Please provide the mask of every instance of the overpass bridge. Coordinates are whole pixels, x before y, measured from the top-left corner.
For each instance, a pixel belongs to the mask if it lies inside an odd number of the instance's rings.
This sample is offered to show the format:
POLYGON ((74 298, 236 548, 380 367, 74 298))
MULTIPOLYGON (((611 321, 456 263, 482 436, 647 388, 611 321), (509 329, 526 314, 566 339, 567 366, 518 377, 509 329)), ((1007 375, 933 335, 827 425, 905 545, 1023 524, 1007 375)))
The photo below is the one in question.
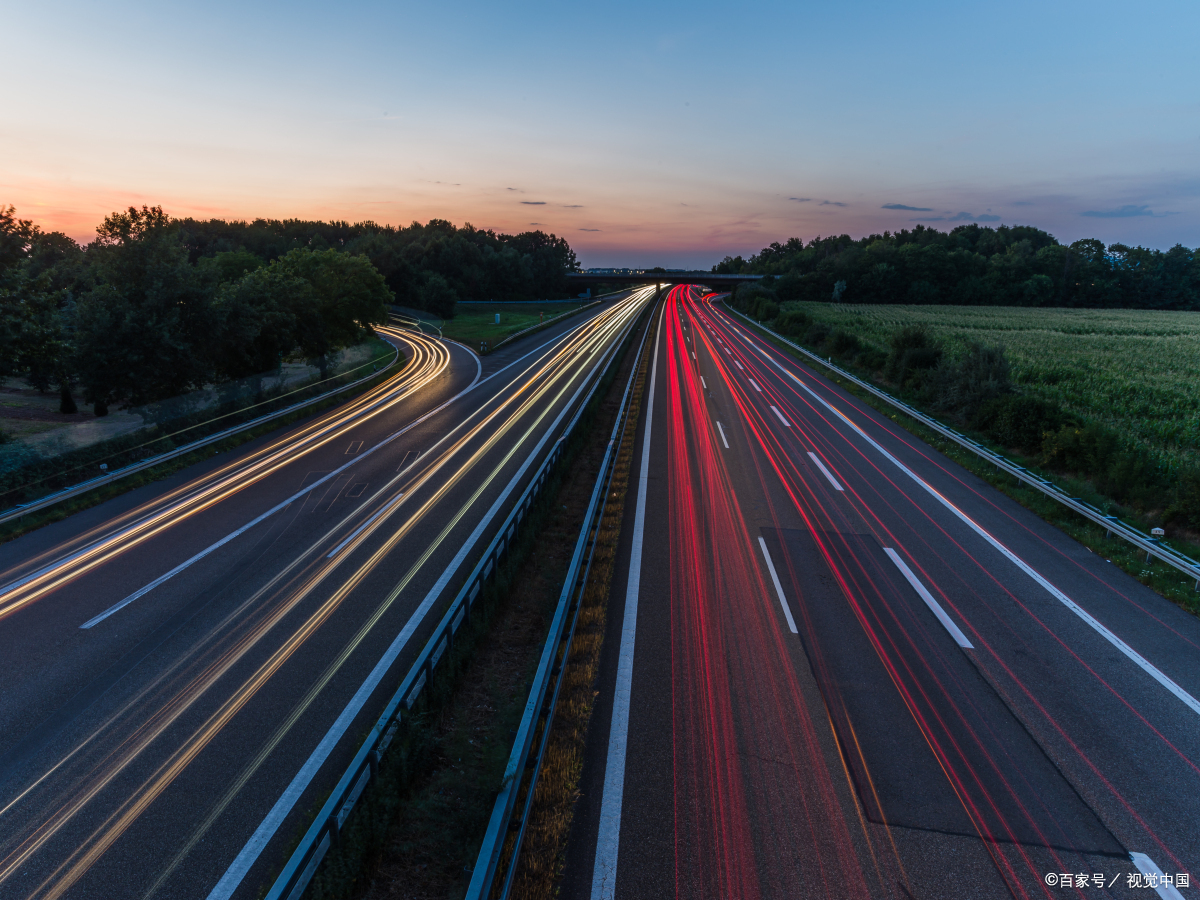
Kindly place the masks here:
POLYGON ((758 275, 728 275, 702 271, 660 270, 617 270, 615 271, 591 271, 579 273, 567 273, 566 278, 569 285, 579 285, 581 290, 600 284, 613 285, 620 284, 641 285, 654 284, 660 287, 665 284, 699 284, 707 286, 717 291, 730 291, 739 284, 760 280, 764 276, 758 275))

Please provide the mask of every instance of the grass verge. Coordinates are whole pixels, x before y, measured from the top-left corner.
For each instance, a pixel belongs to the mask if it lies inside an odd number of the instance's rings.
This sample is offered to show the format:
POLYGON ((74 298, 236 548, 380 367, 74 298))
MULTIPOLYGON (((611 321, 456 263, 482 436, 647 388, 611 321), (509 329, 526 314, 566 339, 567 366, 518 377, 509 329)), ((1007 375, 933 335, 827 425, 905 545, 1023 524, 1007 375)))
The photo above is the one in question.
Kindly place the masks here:
POLYGON ((591 300, 581 301, 572 300, 568 301, 548 301, 536 303, 505 303, 501 302, 457 303, 455 318, 442 323, 442 332, 445 337, 459 341, 477 349, 481 341, 487 341, 489 349, 493 348, 503 340, 518 332, 565 313, 578 311, 591 304, 591 300), (500 324, 495 324, 495 315, 500 314, 500 324))
POLYGON ((595 539, 592 566, 583 594, 575 632, 547 748, 539 777, 513 887, 513 898, 547 898, 553 896, 565 859, 566 847, 579 792, 587 734, 596 698, 595 688, 606 625, 607 611, 634 451, 635 438, 654 341, 653 323, 641 358, 601 520, 595 539))
MULTIPOLYGON (((1187 579, 1177 570, 1157 560, 1147 563, 1143 554, 1136 547, 1117 537, 1106 537, 1105 529, 1033 488, 1017 482, 1011 475, 1000 471, 986 461, 832 371, 815 366, 812 361, 747 318, 739 317, 741 322, 818 374, 835 383, 969 471, 1135 578, 1140 582, 1192 614, 1200 616, 1200 594, 1194 590, 1194 580, 1187 579)), ((1116 504, 1096 493, 1086 482, 1055 474, 1052 479, 1071 493, 1101 507, 1116 504)), ((1034 461, 1010 450, 1004 452, 1008 458, 1026 467, 1031 473, 1049 477, 1039 471, 1034 461)), ((1196 546, 1174 541, 1180 551, 1195 556, 1196 546)))
POLYGON ((439 666, 439 676, 425 693, 424 706, 385 758, 379 778, 364 794, 337 847, 329 852, 307 894, 315 900, 461 897, 469 878, 493 805, 538 660, 611 432, 633 355, 627 351, 641 329, 634 329, 617 355, 569 442, 547 485, 524 522, 495 578, 487 586, 473 613, 470 631, 457 637, 452 657, 439 666))

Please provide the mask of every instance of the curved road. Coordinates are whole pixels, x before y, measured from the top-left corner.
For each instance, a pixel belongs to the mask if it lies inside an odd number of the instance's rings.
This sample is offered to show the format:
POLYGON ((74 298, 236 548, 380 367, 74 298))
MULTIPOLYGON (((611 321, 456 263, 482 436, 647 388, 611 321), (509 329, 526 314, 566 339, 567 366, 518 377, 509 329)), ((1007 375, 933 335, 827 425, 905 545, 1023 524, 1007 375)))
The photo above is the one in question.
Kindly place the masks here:
POLYGON ((0 547, 0 657, 6 661, 0 704, 0 896, 7 898, 255 897, 313 805, 339 776, 356 740, 396 686, 421 646, 438 604, 452 594, 480 551, 649 298, 641 293, 594 309, 480 361, 462 346, 394 328, 381 330, 409 359, 398 376, 333 410, 0 547))

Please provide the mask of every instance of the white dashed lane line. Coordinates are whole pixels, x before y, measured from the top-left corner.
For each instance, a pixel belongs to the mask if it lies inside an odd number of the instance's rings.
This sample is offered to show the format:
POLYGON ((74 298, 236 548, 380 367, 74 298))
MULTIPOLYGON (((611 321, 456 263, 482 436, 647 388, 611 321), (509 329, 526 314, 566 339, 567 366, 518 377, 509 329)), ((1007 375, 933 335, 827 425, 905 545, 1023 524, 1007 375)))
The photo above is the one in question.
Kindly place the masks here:
POLYGON ((844 489, 822 462, 820 458, 816 456, 813 452, 809 451, 808 455, 819 468, 832 485, 838 491, 843 491, 844 489))

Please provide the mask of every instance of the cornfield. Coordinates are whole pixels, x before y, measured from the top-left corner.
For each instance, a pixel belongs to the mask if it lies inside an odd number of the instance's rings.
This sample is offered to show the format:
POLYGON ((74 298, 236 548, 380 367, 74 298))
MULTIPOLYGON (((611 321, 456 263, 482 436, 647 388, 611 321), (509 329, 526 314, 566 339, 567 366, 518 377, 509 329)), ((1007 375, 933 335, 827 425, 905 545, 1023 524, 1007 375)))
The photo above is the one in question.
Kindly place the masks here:
POLYGON ((971 340, 1006 347, 1014 381, 1039 396, 1058 403, 1083 420, 1110 425, 1171 464, 1200 463, 1200 312, 992 307, 882 305, 854 305, 802 302, 785 304, 785 309, 801 309, 814 319, 856 334, 860 339, 886 349, 890 335, 903 325, 925 324, 952 356, 971 340))

